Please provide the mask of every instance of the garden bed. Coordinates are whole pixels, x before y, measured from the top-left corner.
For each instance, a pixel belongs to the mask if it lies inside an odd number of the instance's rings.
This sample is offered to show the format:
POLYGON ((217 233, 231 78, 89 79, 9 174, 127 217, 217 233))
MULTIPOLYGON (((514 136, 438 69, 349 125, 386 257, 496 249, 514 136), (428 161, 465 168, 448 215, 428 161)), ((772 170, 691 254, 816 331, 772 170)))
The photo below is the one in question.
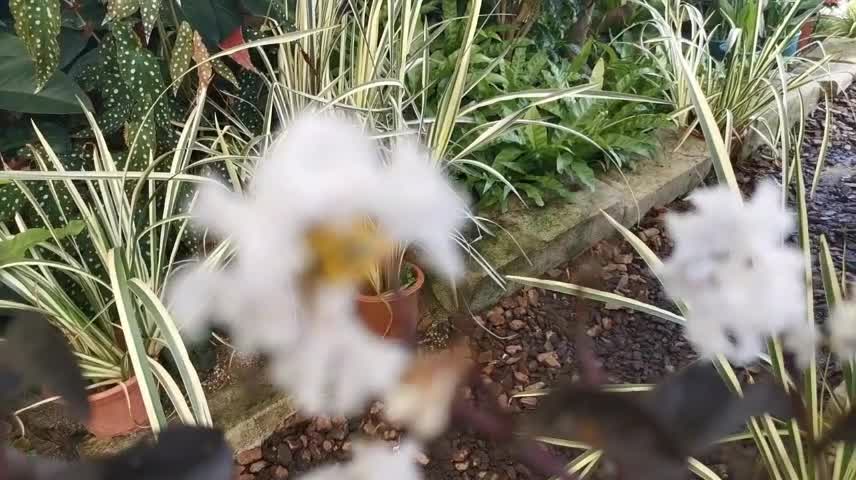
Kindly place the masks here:
MULTIPOLYGON (((573 337, 575 330, 574 297, 526 288, 481 311, 475 318, 460 316, 448 325, 450 337, 467 341, 483 380, 502 406, 517 414, 538 408, 538 398, 514 398, 515 393, 547 387, 576 374, 573 337)), ((652 383, 697 358, 677 325, 626 310, 599 304, 584 327, 587 335, 594 339, 595 350, 612 383, 652 383)), ((334 460, 346 459, 353 441, 366 437, 396 442, 400 433, 393 426, 383 422, 376 405, 365 417, 354 419, 307 419, 296 416, 266 440, 260 448, 238 457, 242 480, 284 478, 334 460)), ((845 254, 844 243, 852 245, 856 240, 856 147, 852 142, 856 121, 855 87, 834 100, 828 159, 809 206, 811 239, 816 253, 819 233, 826 234, 835 264, 844 265, 852 282, 856 268, 856 255, 850 247, 845 254)), ((502 447, 465 431, 452 431, 433 443, 423 459, 429 478, 494 479, 530 478, 531 472, 502 447)), ((627 243, 618 239, 601 240, 582 255, 548 271, 546 277, 570 282, 577 267, 589 257, 597 258, 603 266, 602 288, 676 312, 655 277, 627 243)), ((633 230, 660 256, 668 256, 672 243, 663 226, 664 213, 687 208, 687 202, 678 200, 663 208, 653 208, 633 230)), ((821 141, 824 112, 823 106, 809 118, 803 150, 805 179, 810 186, 821 141)), ((751 449, 737 445, 715 453, 705 460, 719 473, 740 474, 754 455, 751 449)), ((760 153, 737 167, 737 177, 747 194, 758 178, 780 175, 781 167, 760 153)), ((819 323, 826 316, 816 263, 815 313, 819 323)), ((565 458, 572 459, 573 450, 555 450, 565 458)))

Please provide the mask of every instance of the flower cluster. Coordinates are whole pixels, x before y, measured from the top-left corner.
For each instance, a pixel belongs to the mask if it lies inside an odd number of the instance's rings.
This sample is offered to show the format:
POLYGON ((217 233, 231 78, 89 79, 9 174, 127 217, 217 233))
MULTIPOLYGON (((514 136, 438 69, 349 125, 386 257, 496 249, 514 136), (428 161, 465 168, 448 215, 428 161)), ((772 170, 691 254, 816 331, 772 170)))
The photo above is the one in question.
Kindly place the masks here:
POLYGON ((814 326, 806 321, 804 263, 800 250, 785 243, 786 236, 793 228, 792 216, 784 209, 780 189, 771 181, 760 183, 751 201, 744 202, 739 196, 723 186, 699 190, 689 197, 696 209, 692 212, 667 218, 667 226, 675 242, 674 252, 662 267, 661 275, 668 294, 685 302, 689 310, 685 334, 702 357, 713 358, 720 353, 736 364, 744 364, 754 361, 764 350, 764 342, 769 337, 781 335, 805 363, 814 353, 814 326))
MULTIPOLYGON (((418 439, 427 440, 445 430, 452 401, 468 369, 467 360, 453 350, 418 358, 402 344, 377 336, 364 326, 356 311, 356 296, 369 271, 406 245, 417 246, 437 272, 453 279, 462 273, 462 258, 453 236, 468 214, 466 204, 428 154, 409 141, 396 141, 387 152, 357 124, 339 115, 309 113, 290 124, 257 167, 246 194, 233 193, 221 185, 200 190, 194 210, 195 221, 219 238, 229 239, 234 255, 225 267, 216 257, 184 269, 170 282, 170 307, 187 335, 201 335, 212 322, 225 325, 239 350, 261 352, 268 355, 273 382, 289 392, 297 407, 309 415, 348 415, 357 413, 373 399, 382 399, 389 407, 389 418, 408 428, 418 439)), ((384 477, 409 479, 418 477, 409 447, 396 454, 379 447, 368 446, 357 451, 353 463, 310 473, 310 478, 371 478, 381 471, 384 477)))

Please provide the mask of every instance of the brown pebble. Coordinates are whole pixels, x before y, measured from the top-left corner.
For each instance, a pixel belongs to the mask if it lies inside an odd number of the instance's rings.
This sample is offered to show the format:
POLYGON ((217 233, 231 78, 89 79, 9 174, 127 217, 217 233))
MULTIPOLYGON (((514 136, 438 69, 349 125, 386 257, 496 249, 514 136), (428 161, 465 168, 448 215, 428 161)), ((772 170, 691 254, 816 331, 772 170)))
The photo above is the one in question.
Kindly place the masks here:
POLYGON ((600 325, 596 325, 586 330, 586 334, 591 337, 595 337, 599 335, 602 331, 602 329, 600 325))
POLYGON ((500 326, 505 324, 506 320, 505 316, 501 313, 492 312, 488 314, 488 320, 492 326, 500 326))
POLYGON ((621 264, 629 264, 633 262, 633 255, 631 254, 626 254, 624 255, 620 255, 615 258, 615 262, 621 264))
POLYGON ((462 472, 466 471, 469 467, 469 462, 462 462, 458 463, 455 463, 455 469, 460 472, 462 472))
POLYGON ((505 393, 503 393, 497 396, 497 400, 498 404, 502 407, 507 407, 508 405, 508 395, 505 393))
POLYGON ((520 383, 525 384, 529 383, 529 376, 523 372, 515 371, 513 374, 515 379, 520 383))
POLYGON ((333 443, 329 440, 324 440, 322 444, 322 447, 324 451, 329 452, 333 450, 333 443))
POLYGON ((457 463, 462 462, 467 459, 470 454, 470 450, 465 447, 457 450, 452 456, 452 460, 457 463))
POLYGON ((509 297, 504 297, 506 298, 501 299, 500 304, 505 310, 516 308, 517 304, 513 298, 509 297))
POLYGON ((250 473, 257 473, 264 469, 268 464, 265 461, 261 460, 251 464, 248 469, 250 473))
POLYGON ((522 351, 523 347, 519 345, 507 345, 505 349, 506 353, 513 355, 522 351))
POLYGON ((511 321, 509 325, 512 330, 517 331, 523 329, 526 325, 524 321, 517 319, 511 321))
POLYGON ((528 303, 533 306, 538 306, 539 304, 539 299, 540 295, 538 291, 535 289, 531 289, 527 291, 527 295, 528 303))
POLYGON ((345 452, 347 452, 351 451, 352 447, 352 443, 349 441, 345 441, 342 445, 341 450, 345 452))
POLYGON ((601 326, 602 326, 604 330, 609 330, 613 327, 614 323, 613 319, 610 317, 603 317, 601 320, 601 326))
POLYGON ((656 228, 648 228, 643 231, 644 235, 649 239, 660 235, 660 230, 656 228))
POLYGON ((244 465, 248 465, 258 461, 262 459, 262 451, 261 447, 258 447, 248 450, 242 452, 237 455, 237 460, 239 464, 244 465))
POLYGON ((537 360, 542 363, 550 367, 555 368, 559 368, 561 365, 557 353, 553 351, 549 352, 545 352, 537 355, 537 360))
POLYGON ((516 356, 512 356, 506 359, 505 360, 505 364, 508 365, 512 365, 520 361, 522 357, 523 356, 518 355, 516 356))
POLYGON ((330 418, 326 417, 318 417, 315 421, 315 427, 318 432, 326 432, 332 430, 332 422, 330 418))
POLYGON ((275 470, 274 471, 274 478, 278 480, 284 480, 288 478, 289 474, 289 473, 288 469, 282 466, 277 466, 275 470))
POLYGON ((527 315, 528 311, 526 308, 522 307, 518 307, 514 309, 514 315, 518 317, 523 317, 527 315))

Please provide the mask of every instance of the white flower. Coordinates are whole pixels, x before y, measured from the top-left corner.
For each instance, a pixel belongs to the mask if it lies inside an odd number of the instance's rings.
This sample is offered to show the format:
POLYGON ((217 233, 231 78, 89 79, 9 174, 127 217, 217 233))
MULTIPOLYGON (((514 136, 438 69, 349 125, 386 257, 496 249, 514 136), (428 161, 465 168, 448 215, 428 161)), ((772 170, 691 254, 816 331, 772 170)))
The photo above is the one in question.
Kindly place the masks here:
POLYGON ((791 217, 781 206, 779 188, 771 182, 762 182, 751 200, 744 203, 739 196, 723 186, 698 191, 690 197, 697 211, 667 218, 667 226, 675 242, 675 250, 660 272, 665 286, 670 295, 685 302, 690 310, 687 320, 686 334, 698 352, 707 358, 722 354, 739 365, 753 361, 762 352, 765 338, 796 328, 805 320, 805 294, 803 258, 798 249, 784 244, 784 239, 794 226, 791 217))
POLYGON ((301 477, 299 480, 421 480, 423 476, 421 471, 414 461, 417 452, 415 444, 409 443, 404 443, 395 451, 383 444, 355 444, 353 460, 347 463, 333 465, 319 468, 301 477))
POLYGON ((178 322, 188 334, 203 334, 206 321, 214 321, 229 327, 231 339, 241 351, 258 351, 270 355, 274 379, 310 414, 338 415, 354 413, 370 399, 382 395, 398 381, 409 355, 402 347, 375 337, 363 327, 355 310, 356 292, 366 273, 387 255, 395 243, 419 245, 441 273, 452 276, 461 275, 463 262, 452 235, 467 217, 466 204, 450 185, 445 175, 417 145, 400 141, 389 155, 356 123, 338 115, 310 113, 296 119, 275 142, 259 164, 245 195, 231 192, 221 185, 207 186, 200 190, 194 210, 195 221, 214 235, 229 240, 235 254, 227 265, 214 268, 215 260, 181 270, 168 285, 169 302, 178 322))
POLYGON ((386 417, 392 422, 405 425, 411 433, 424 440, 432 439, 442 433, 448 425, 453 401, 471 364, 465 357, 464 347, 430 354, 414 359, 397 387, 390 390, 384 400, 386 417))
POLYGON ((409 353, 403 346, 376 336, 363 327, 356 315, 353 299, 348 293, 328 290, 320 294, 323 301, 311 322, 304 322, 295 348, 291 350, 279 350, 272 352, 271 372, 274 382, 289 392, 298 409, 309 415, 346 416, 358 413, 375 396, 383 394, 398 383, 410 357, 409 353))
POLYGON ((828 322, 830 348, 842 358, 851 358, 856 355, 856 302, 848 301, 844 302, 840 302, 835 308, 829 318, 828 322))

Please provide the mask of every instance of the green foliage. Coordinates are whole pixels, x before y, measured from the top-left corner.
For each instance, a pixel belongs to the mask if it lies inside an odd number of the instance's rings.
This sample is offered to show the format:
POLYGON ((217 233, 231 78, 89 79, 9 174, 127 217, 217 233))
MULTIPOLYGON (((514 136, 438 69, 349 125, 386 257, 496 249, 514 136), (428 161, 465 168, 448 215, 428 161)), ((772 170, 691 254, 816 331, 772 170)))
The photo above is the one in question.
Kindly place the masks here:
POLYGON ((194 29, 202 35, 205 40, 214 44, 219 44, 243 24, 239 0, 195 0, 182 3, 182 10, 186 19, 194 29))
POLYGON ((35 80, 37 92, 47 85, 59 63, 59 45, 57 38, 60 32, 60 14, 59 3, 55 0, 9 0, 9 6, 15 20, 15 28, 18 35, 24 42, 29 53, 33 59, 36 72, 35 80))
POLYGON ((86 107, 92 107, 89 99, 70 77, 61 72, 56 72, 38 92, 34 91, 33 80, 36 76, 36 65, 26 50, 22 40, 12 35, 0 32, 0 110, 40 114, 63 114, 80 113, 80 99, 86 107))
POLYGON ((851 1, 848 6, 844 16, 840 17, 830 16, 822 16, 818 25, 818 33, 825 36, 853 38, 856 38, 856 2, 851 1))
MULTIPOLYGON (((542 207, 550 197, 572 199, 572 192, 580 188, 593 189, 595 174, 612 166, 623 167, 632 165, 633 160, 649 156, 657 145, 651 130, 668 125, 663 107, 643 102, 582 98, 569 98, 531 108, 522 119, 523 126, 504 133, 489 145, 472 153, 473 159, 490 167, 492 171, 469 166, 461 167, 462 179, 480 200, 480 207, 506 206, 513 190, 493 173, 497 172, 522 193, 527 201, 542 207)), ((473 61, 482 68, 471 73, 474 78, 484 77, 466 96, 473 103, 498 96, 535 89, 550 90, 566 89, 591 82, 608 91, 656 97, 661 90, 653 69, 645 61, 626 52, 619 53, 605 45, 595 49, 589 43, 575 60, 551 59, 549 53, 526 39, 518 40, 506 55, 507 44, 494 33, 484 32, 474 51, 473 61), (587 63, 597 59, 593 50, 602 51, 604 55, 591 70, 587 63)), ((455 142, 466 144, 468 139, 481 133, 481 128, 529 105, 532 101, 523 97, 511 101, 499 102, 474 112, 470 121, 456 129, 455 142)))
POLYGON ((51 230, 44 228, 32 228, 6 238, 0 241, 0 265, 23 259, 30 248, 40 243, 53 239, 59 240, 71 236, 80 234, 85 229, 85 223, 81 221, 77 220, 71 222, 64 227, 51 230))

